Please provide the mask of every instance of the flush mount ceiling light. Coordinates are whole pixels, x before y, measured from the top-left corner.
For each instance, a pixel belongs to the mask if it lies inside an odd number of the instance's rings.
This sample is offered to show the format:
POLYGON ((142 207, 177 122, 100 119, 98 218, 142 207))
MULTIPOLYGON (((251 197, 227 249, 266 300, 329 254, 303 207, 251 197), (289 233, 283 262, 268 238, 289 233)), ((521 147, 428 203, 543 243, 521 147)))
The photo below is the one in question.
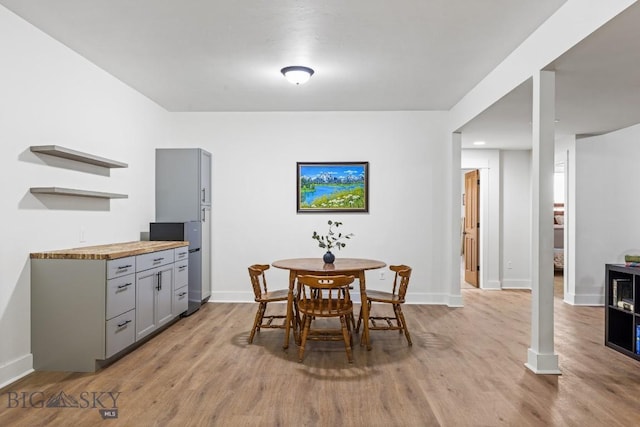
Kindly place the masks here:
POLYGON ((289 66, 281 69, 281 72, 289 82, 296 85, 300 85, 306 83, 314 73, 314 70, 308 67, 302 66, 289 66))
POLYGON ((486 144, 486 142, 484 141, 476 141, 472 143, 474 144, 472 145, 481 146, 486 144))

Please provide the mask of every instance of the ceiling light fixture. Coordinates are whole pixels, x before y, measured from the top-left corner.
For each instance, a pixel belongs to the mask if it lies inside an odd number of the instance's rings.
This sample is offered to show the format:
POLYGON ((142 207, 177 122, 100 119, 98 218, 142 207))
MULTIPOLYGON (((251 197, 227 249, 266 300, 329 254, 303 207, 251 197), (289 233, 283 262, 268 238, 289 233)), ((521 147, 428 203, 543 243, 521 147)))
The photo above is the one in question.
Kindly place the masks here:
POLYGON ((300 85, 306 83, 314 73, 314 70, 308 67, 304 66, 289 66, 281 69, 281 72, 289 82, 296 85, 300 85))
POLYGON ((472 143, 474 144, 473 145, 479 146, 484 145, 487 143, 484 141, 476 141, 472 143))

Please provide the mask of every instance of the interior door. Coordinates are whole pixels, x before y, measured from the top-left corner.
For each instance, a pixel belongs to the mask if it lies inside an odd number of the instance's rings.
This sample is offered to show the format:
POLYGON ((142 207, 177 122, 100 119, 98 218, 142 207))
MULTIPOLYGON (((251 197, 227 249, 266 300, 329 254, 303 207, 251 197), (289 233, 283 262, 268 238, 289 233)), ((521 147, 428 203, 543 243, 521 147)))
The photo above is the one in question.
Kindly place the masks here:
POLYGON ((464 281, 476 287, 479 286, 478 276, 479 268, 479 194, 480 182, 478 169, 465 174, 464 214, 464 281))

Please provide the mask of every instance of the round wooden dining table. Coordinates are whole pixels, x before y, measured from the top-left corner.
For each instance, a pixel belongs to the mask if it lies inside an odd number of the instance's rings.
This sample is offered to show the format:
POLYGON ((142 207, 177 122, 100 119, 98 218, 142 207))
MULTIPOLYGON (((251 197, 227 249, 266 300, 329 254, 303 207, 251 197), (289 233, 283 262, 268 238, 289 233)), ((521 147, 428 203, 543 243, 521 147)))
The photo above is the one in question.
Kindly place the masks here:
POLYGON ((363 322, 364 327, 361 339, 361 345, 366 345, 367 350, 371 350, 369 335, 369 313, 367 301, 366 290, 365 271, 385 267, 386 263, 376 260, 356 258, 336 258, 333 264, 327 264, 320 258, 295 258, 280 260, 273 262, 272 267, 289 270, 289 284, 287 306, 287 315, 285 333, 285 339, 283 348, 287 349, 289 345, 289 336, 292 323, 294 324, 294 339, 299 345, 299 326, 293 316, 294 293, 296 278, 301 275, 351 275, 355 277, 359 280, 363 322))

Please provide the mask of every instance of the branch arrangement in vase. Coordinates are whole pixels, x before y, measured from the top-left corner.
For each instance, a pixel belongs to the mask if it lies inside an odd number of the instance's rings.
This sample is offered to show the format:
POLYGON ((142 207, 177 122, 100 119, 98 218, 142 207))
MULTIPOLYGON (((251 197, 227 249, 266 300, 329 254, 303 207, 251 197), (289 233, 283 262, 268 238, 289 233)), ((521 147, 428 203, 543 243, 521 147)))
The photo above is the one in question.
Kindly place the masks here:
POLYGON ((342 222, 335 221, 329 220, 328 223, 329 227, 327 235, 321 235, 314 231, 312 237, 313 239, 318 241, 318 247, 325 249, 329 252, 334 248, 340 249, 346 246, 346 243, 343 242, 343 239, 349 239, 355 235, 353 233, 343 234, 333 230, 341 226, 342 222))

